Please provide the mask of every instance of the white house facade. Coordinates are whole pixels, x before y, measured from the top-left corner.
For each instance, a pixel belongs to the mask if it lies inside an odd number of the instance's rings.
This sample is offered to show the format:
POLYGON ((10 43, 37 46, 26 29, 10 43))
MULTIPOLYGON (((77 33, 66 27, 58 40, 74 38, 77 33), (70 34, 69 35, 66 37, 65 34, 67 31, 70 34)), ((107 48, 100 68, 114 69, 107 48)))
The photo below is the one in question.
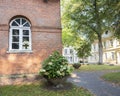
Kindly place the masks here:
MULTIPOLYGON (((120 40, 118 40, 114 38, 112 32, 106 31, 102 36, 103 40, 102 38, 103 50, 103 63, 106 64, 120 64, 120 40)), ((99 58, 98 53, 99 48, 98 47, 98 40, 97 40, 92 44, 91 49, 91 56, 88 57, 88 63, 98 63, 99 58)))
POLYGON ((78 63, 79 62, 79 58, 77 57, 77 53, 74 49, 74 48, 70 46, 68 47, 64 47, 62 53, 64 57, 68 60, 69 64, 78 63))

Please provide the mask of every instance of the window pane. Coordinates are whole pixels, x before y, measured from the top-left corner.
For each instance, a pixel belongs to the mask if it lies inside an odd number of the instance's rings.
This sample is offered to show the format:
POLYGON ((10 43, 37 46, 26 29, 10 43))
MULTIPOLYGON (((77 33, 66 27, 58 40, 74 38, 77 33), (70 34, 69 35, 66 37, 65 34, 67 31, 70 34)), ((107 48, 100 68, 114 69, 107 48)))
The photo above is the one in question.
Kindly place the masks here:
POLYGON ((22 19, 22 25, 27 21, 24 19, 22 19))
POLYGON ((19 36, 13 36, 12 38, 12 42, 19 42, 19 36))
POLYGON ((15 29, 13 29, 13 31, 12 35, 19 35, 19 30, 15 29))
POLYGON ((14 21, 13 20, 12 26, 18 26, 18 24, 14 21))
POLYGON ((67 54, 67 49, 65 49, 65 54, 67 54))
POLYGON ((23 35, 29 35, 29 30, 23 30, 23 35))
POLYGON ((24 27, 30 27, 29 23, 28 22, 24 24, 24 27))
POLYGON ((19 24, 20 24, 20 19, 16 19, 15 21, 19 24))
POLYGON ((12 43, 12 49, 19 49, 19 43, 12 43))
POLYGON ((72 48, 71 50, 70 48, 70 54, 74 53, 73 52, 72 48))
POLYGON ((23 42, 26 41, 30 42, 29 41, 29 37, 23 37, 23 42))

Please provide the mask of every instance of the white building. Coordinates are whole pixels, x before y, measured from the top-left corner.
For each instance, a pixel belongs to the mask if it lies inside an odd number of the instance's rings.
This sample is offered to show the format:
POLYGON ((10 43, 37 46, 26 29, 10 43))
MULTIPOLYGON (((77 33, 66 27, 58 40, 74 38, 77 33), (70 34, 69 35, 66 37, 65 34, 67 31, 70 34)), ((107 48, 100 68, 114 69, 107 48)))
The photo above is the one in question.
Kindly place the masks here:
POLYGON ((77 63, 79 62, 79 58, 78 58, 76 53, 77 53, 74 49, 74 48, 70 46, 71 47, 64 47, 62 52, 63 56, 67 59, 70 64, 77 63))
MULTIPOLYGON (((103 40, 102 38, 103 48, 103 63, 106 64, 120 64, 120 40, 118 40, 114 38, 112 33, 107 31, 102 35, 103 40)), ((98 55, 98 40, 97 40, 92 44, 91 49, 92 47, 91 51, 92 55, 88 58, 88 63, 98 63, 99 58, 98 55)))

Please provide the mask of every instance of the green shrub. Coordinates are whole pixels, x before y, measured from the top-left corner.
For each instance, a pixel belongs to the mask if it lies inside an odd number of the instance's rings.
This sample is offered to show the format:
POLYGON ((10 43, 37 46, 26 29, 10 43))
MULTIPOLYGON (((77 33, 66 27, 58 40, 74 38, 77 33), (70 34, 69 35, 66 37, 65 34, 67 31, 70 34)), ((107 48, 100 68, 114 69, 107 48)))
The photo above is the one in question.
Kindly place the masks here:
POLYGON ((42 69, 40 70, 40 74, 44 77, 51 79, 52 78, 60 78, 70 75, 72 71, 72 66, 71 68, 68 64, 68 62, 65 57, 64 57, 57 51, 56 51, 51 55, 44 61, 42 65, 42 69))
POLYGON ((79 63, 74 63, 73 66, 75 69, 80 69, 78 68, 82 65, 79 63))

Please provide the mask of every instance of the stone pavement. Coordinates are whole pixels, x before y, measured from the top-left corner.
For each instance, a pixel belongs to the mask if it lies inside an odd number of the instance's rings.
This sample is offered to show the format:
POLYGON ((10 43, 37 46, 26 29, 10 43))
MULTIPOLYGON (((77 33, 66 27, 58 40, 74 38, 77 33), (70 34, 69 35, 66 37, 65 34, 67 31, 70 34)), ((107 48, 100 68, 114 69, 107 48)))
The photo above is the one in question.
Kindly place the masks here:
POLYGON ((105 81, 100 78, 103 74, 110 72, 113 72, 111 71, 94 71, 92 72, 74 72, 72 76, 67 80, 69 81, 80 87, 83 87, 87 89, 96 96, 120 96, 120 86, 117 86, 108 82, 105 81))

